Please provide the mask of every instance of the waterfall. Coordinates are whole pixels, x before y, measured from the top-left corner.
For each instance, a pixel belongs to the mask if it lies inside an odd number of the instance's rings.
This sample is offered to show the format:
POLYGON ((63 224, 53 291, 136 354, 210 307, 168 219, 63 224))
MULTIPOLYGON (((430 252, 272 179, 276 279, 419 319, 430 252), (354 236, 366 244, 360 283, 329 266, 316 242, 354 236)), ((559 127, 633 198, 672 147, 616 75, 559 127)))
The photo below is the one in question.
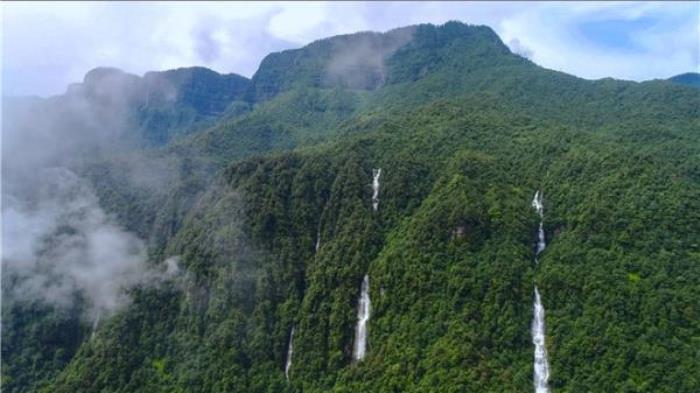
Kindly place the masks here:
POLYGON ((371 304, 369 294, 369 280, 368 275, 365 275, 362 283, 360 296, 358 304, 358 321, 357 323, 355 340, 353 348, 353 358, 358 361, 363 359, 366 355, 367 339, 367 324, 370 317, 371 309, 371 304))
POLYGON ((544 222, 540 221, 538 233, 538 239, 536 252, 537 256, 539 254, 545 249, 546 245, 545 238, 545 234, 543 228, 543 223, 544 222))
POLYGON ((540 221, 538 233, 538 240, 537 244, 536 255, 540 254, 544 250, 546 246, 544 229, 543 228, 543 208, 542 195, 539 190, 537 191, 532 201, 532 205, 536 210, 541 219, 540 221))
POLYGON ((543 217, 543 208, 542 195, 539 190, 538 190, 534 196, 534 197, 532 201, 532 207, 535 208, 540 217, 543 217))
POLYGON ((288 382, 289 380, 289 374, 291 367, 292 363, 293 349, 293 342, 295 329, 293 326, 290 333, 288 348, 286 361, 285 368, 285 375, 288 382))
POLYGON ((380 185, 379 180, 381 173, 381 169, 373 169, 373 180, 372 187, 373 191, 372 198, 372 202, 373 210, 376 211, 378 210, 379 200, 379 189, 380 185))
MULTIPOLYGON (((531 328, 532 340, 535 347, 534 358, 534 366, 533 381, 536 393, 548 393, 549 366, 545 342, 545 312, 537 286, 535 285, 534 290, 535 296, 533 308, 533 319, 531 328)), ((542 194, 538 189, 532 201, 532 206, 536 209, 540 218, 536 256, 545 249, 546 245, 543 227, 543 214, 544 210, 542 198, 542 194)), ((534 262, 539 263, 536 257, 534 262)))
POLYGON ((321 222, 320 219, 317 228, 317 233, 315 247, 315 252, 317 253, 320 247, 321 227, 321 222))
POLYGON ((100 320, 101 314, 98 312, 96 317, 93 323, 92 327, 91 336, 90 335, 91 340, 94 339, 100 320))
POLYGON ((532 323, 532 341, 535 347, 534 360, 534 385, 536 393, 548 393, 549 389, 548 385, 549 369, 547 353, 545 343, 545 311, 541 301, 540 295, 537 287, 535 285, 534 317, 532 323))

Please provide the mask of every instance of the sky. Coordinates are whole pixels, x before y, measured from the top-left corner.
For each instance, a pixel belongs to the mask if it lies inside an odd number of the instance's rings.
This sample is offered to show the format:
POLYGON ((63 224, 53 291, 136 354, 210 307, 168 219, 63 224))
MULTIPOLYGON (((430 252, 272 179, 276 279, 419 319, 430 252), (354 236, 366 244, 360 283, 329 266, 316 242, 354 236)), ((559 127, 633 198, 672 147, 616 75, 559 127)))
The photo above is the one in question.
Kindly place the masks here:
POLYGON ((199 65, 224 73, 234 72, 251 78, 264 56, 271 52, 300 47, 320 38, 360 31, 385 31, 397 27, 421 23, 441 24, 450 20, 490 26, 513 51, 529 58, 539 65, 589 79, 609 77, 638 81, 672 76, 681 73, 700 70, 700 1, 690 2, 587 2, 569 3, 547 2, 249 2, 224 3, 220 2, 123 2, 35 3, 3 2, 0 9, 2 16, 2 91, 4 96, 31 95, 48 96, 64 93, 68 84, 82 81, 85 72, 99 66, 111 66, 139 75, 149 71, 199 65))

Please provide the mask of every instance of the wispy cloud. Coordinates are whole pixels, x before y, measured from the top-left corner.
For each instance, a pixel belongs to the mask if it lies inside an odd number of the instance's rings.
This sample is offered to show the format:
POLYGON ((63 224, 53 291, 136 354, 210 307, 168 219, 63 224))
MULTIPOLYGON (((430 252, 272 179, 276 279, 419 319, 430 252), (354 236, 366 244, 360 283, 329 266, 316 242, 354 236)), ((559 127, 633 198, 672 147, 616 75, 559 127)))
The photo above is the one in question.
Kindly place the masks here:
MULTIPOLYGON (((128 107, 133 94, 123 83, 127 75, 106 73, 100 76, 93 73, 90 87, 74 88, 70 95, 51 101, 12 99, 3 103, 2 140, 2 265, 3 295, 8 302, 41 301, 58 307, 73 306, 79 297, 86 301, 86 313, 93 316, 111 313, 129 301, 126 290, 135 285, 158 283, 169 275, 147 266, 147 245, 142 239, 120 226, 117 219, 102 208, 96 190, 82 169, 82 159, 91 163, 95 156, 114 157, 130 152, 128 156, 101 161, 128 184, 129 189, 155 192, 172 179, 177 165, 171 161, 133 151, 133 142, 138 146, 141 142, 129 137, 130 125, 128 107)), ((172 260, 166 265, 169 272, 173 271, 172 260)))
POLYGON ((474 24, 485 24, 494 28, 504 41, 542 66, 589 78, 612 77, 637 80, 666 77, 699 68, 700 36, 698 29, 700 2, 594 2, 572 3, 538 2, 447 2, 347 2, 197 3, 177 2, 167 3, 121 3, 3 3, 3 75, 6 94, 57 94, 63 91, 67 83, 79 81, 87 70, 102 65, 114 66, 135 73, 194 65, 203 65, 221 72, 235 72, 251 77, 264 56, 269 52, 296 47, 327 36, 365 30, 385 31, 400 26, 419 23, 442 23, 454 19, 474 24))
POLYGON ((664 78, 680 73, 699 69, 698 52, 700 48, 700 39, 697 22, 700 10, 698 3, 685 3, 665 5, 654 3, 585 3, 569 6, 565 4, 544 3, 533 9, 504 19, 500 24, 498 30, 503 40, 516 39, 533 51, 532 60, 541 65, 587 78, 613 77, 622 79, 641 80, 656 78, 664 78))

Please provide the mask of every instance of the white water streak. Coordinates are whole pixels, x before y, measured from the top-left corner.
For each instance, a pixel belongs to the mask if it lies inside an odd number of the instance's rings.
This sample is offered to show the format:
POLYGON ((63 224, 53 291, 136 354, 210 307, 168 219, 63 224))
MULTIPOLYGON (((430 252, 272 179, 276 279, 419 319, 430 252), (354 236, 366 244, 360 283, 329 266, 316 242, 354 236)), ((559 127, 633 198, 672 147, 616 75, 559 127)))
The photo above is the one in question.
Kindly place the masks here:
MULTIPOLYGON (((531 328, 532 340, 535 347, 534 356, 534 363, 533 382, 536 393, 549 393, 548 381, 549 377, 549 368, 548 359, 545 342, 545 312, 537 286, 534 287, 535 296, 533 310, 533 319, 531 328)), ((546 245, 543 227, 543 214, 544 208, 542 198, 542 194, 538 189, 532 201, 532 205, 536 210, 541 219, 540 221, 536 254, 538 255, 545 249, 546 245)), ((537 257, 535 260, 538 263, 537 257)))
POLYGON ((381 173, 381 169, 373 169, 373 177, 372 190, 373 188, 372 202, 373 210, 376 211, 378 210, 379 200, 379 191, 380 185, 379 180, 381 173))
POLYGON ((319 221, 319 223, 317 227, 317 231, 315 247, 315 252, 317 253, 320 247, 321 233, 321 221, 319 221))
POLYGON ((369 295, 369 279, 368 275, 365 275, 362 283, 360 296, 358 304, 358 321, 357 323, 355 340, 353 348, 353 358, 358 361, 363 359, 366 355, 367 343, 367 333, 368 329, 367 326, 371 313, 371 303, 369 295))
POLYGON ((532 323, 532 341, 535 346, 534 361, 534 385, 536 393, 548 393, 549 389, 548 385, 549 373, 548 357, 545 342, 545 311, 541 301, 540 295, 537 287, 535 285, 534 317, 532 323))
POLYGON ((543 206, 542 195, 539 190, 538 190, 534 196, 533 200, 532 201, 532 207, 535 208, 540 217, 543 217, 543 206))
POLYGON ((543 208, 544 210, 541 191, 537 191, 532 201, 532 205, 536 210, 541 219, 540 221, 538 233, 538 240, 537 244, 536 255, 538 255, 546 248, 545 233, 543 227, 543 208))
POLYGON ((545 249, 546 245, 545 238, 545 234, 543 228, 543 222, 540 222, 539 227, 538 234, 538 238, 536 254, 539 254, 545 249))
POLYGON ((290 333, 288 348, 286 361, 285 368, 285 375, 288 382, 289 380, 289 373, 291 369, 292 364, 293 350, 293 342, 295 329, 293 326, 290 333))

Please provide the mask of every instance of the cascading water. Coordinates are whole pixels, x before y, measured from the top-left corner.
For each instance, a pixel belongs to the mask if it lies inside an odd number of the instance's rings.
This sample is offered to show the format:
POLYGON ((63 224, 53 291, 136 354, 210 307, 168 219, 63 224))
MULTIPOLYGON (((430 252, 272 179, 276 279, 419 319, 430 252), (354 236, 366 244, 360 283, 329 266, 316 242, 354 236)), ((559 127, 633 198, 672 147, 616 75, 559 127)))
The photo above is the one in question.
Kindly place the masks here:
MULTIPOLYGON (((533 382, 536 393, 549 393, 548 381, 549 375, 549 368, 548 359, 545 342, 545 312, 537 286, 535 285, 534 290, 535 296, 533 308, 533 319, 531 328, 532 340, 535 347, 534 358, 534 365, 533 382)), ((543 227, 543 208, 542 193, 537 191, 532 201, 532 205, 536 210, 540 218, 536 255, 538 255, 545 249, 546 245, 543 227)), ((539 263, 536 257, 534 262, 539 263)))
POLYGON ((371 312, 371 303, 369 295, 369 279, 368 275, 365 275, 362 283, 360 296, 358 304, 358 320, 356 330, 355 340, 353 348, 353 358, 358 361, 363 359, 366 355, 367 339, 367 325, 371 312))
POLYGON ((535 347, 534 362, 534 385, 536 393, 548 393, 549 389, 548 385, 549 369, 547 353, 545 343, 545 311, 542 305, 540 295, 537 287, 535 286, 534 316, 532 324, 532 341, 535 347))
POLYGON ((545 236, 543 228, 543 222, 541 221, 539 225, 538 236, 538 240, 537 245, 536 254, 540 254, 545 248, 546 247, 545 236))
POLYGON ((538 240, 537 245, 536 254, 539 254, 546 248, 545 235, 543 228, 543 209, 542 194, 538 190, 533 199, 532 204, 533 208, 535 208, 537 212, 541 219, 540 221, 538 233, 538 240))
POLYGON ((543 206, 542 195, 539 190, 538 190, 534 196, 534 197, 532 201, 532 207, 535 208, 539 216, 542 217, 543 215, 543 206))
POLYGON ((373 169, 373 177, 372 190, 373 188, 372 202, 373 210, 376 211, 378 210, 379 200, 379 189, 380 185, 379 180, 381 173, 381 169, 373 169))
POLYGON ((320 247, 320 243, 321 227, 321 221, 319 221, 317 228, 317 233, 315 247, 315 252, 317 253, 320 247))
POLYGON ((293 341, 294 337, 295 327, 292 327, 290 334, 288 348, 286 361, 285 368, 285 375, 288 382, 289 380, 289 373, 292 365, 293 349, 293 341))

